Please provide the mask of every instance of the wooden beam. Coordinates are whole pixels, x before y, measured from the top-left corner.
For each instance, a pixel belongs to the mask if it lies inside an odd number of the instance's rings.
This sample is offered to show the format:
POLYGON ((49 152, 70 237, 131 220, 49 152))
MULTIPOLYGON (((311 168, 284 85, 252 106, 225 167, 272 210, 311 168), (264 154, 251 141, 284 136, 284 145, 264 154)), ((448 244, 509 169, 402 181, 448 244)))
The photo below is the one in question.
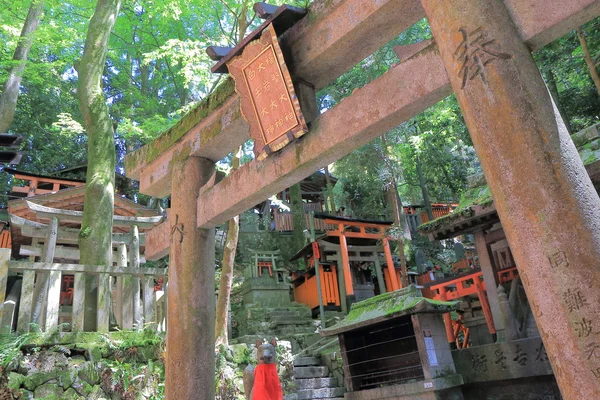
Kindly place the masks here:
MULTIPOLYGON (((65 210, 48 207, 26 200, 26 204, 31 211, 35 212, 37 217, 51 219, 57 217, 64 222, 68 222, 81 223, 83 219, 83 212, 70 210, 65 210)), ((147 217, 128 217, 115 215, 113 216, 114 226, 127 227, 134 225, 141 227, 151 228, 156 224, 162 221, 163 217, 161 216, 147 217)))
MULTIPOLYGON (((310 7, 310 17, 305 18, 289 30, 281 39, 283 48, 289 49, 290 57, 288 65, 296 77, 315 85, 317 91, 425 16, 418 0, 391 0, 366 3, 362 0, 315 0, 310 7)), ((140 192, 163 198, 170 194, 171 170, 170 162, 175 155, 182 152, 216 161, 220 160, 248 139, 248 126, 241 117, 239 110, 239 97, 232 91, 230 97, 207 117, 199 119, 186 134, 176 140, 161 136, 148 145, 126 157, 127 177, 140 180, 140 192)), ((533 50, 556 39, 600 13, 600 0, 532 0, 525 3, 520 0, 505 0, 507 7, 515 17, 515 21, 523 39, 533 50)), ((427 71, 407 70, 404 78, 410 80, 413 74, 424 76, 428 70, 434 75, 438 66, 436 61, 432 66, 419 66, 427 71)), ((423 110, 416 109, 409 118, 423 110)), ((446 96, 444 92, 434 103, 446 96)))
POLYGON ((9 261, 9 272, 38 271, 53 271, 58 270, 70 274, 80 272, 91 274, 99 274, 106 273, 112 276, 126 276, 130 275, 142 278, 147 275, 158 277, 167 277, 167 268, 128 268, 107 266, 55 263, 40 263, 24 261, 9 261))
MULTIPOLYGON (((10 218, 11 224, 20 227, 22 235, 28 237, 42 239, 46 238, 46 233, 48 228, 47 224, 40 223, 36 221, 32 221, 10 213, 10 218)), ((74 228, 59 227, 58 230, 57 243, 66 244, 77 244, 80 229, 74 228)), ((112 244, 119 244, 123 243, 128 244, 131 240, 131 234, 125 233, 113 233, 112 238, 112 244)), ((139 238, 141 246, 145 245, 146 233, 140 233, 139 238)))
MULTIPOLYGON (((54 258, 78 261, 80 260, 80 252, 78 248, 59 246, 55 246, 54 258)), ((26 256, 36 256, 41 257, 43 254, 43 249, 39 246, 21 245, 19 255, 26 256)), ((119 256, 118 252, 113 251, 113 259, 117 260, 119 256)), ((145 263, 146 261, 144 257, 139 257, 139 263, 145 263)), ((46 260, 47 263, 52 261, 46 260)))

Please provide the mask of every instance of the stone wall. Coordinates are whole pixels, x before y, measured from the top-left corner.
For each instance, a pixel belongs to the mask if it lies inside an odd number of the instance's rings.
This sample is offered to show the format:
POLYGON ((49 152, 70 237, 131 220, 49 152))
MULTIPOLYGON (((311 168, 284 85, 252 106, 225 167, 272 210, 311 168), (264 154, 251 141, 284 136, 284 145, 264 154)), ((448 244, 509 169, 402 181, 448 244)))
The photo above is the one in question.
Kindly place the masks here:
POLYGON ((122 333, 110 334, 83 333, 77 334, 59 334, 48 336, 27 335, 19 337, 3 336, 2 361, 3 366, 0 381, 0 400, 23 399, 117 399, 162 398, 164 391, 164 348, 162 338, 151 332, 140 332, 122 333))

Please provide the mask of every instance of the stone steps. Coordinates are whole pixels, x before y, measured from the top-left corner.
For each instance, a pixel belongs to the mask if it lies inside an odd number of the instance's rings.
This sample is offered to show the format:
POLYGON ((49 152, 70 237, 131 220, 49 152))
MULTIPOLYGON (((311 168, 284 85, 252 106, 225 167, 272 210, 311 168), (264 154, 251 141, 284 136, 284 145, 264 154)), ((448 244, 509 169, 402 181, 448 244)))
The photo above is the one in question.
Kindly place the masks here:
POLYGON ((339 400, 343 399, 344 393, 344 388, 340 386, 340 382, 335 378, 330 376, 330 372, 327 366, 322 365, 320 357, 310 356, 296 356, 293 361, 295 378, 296 393, 286 397, 286 400, 301 400, 320 399, 339 400))

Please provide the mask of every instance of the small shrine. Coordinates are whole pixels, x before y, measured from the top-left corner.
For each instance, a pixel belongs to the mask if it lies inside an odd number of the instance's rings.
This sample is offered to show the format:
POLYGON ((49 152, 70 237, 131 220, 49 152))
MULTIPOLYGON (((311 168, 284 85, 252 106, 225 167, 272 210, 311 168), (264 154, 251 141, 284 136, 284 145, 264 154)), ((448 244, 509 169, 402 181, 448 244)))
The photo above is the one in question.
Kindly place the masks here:
POLYGON ((319 297, 321 297, 325 309, 346 312, 352 303, 367 299, 381 293, 396 290, 401 287, 400 269, 396 267, 391 251, 387 231, 393 222, 354 219, 315 212, 314 217, 323 221, 329 227, 322 236, 316 238, 314 242, 307 245, 292 257, 291 261, 304 259, 305 269, 292 272, 292 283, 295 301, 308 305, 313 311, 319 308, 319 297), (321 290, 321 296, 318 295, 317 274, 314 261, 318 259, 321 290))
POLYGON ((320 331, 322 336, 338 336, 344 370, 345 400, 404 399, 463 399, 461 388, 464 379, 456 371, 449 344, 445 339, 444 326, 440 314, 456 311, 459 303, 433 300, 422 297, 417 286, 411 285, 397 291, 380 295, 364 301, 353 304, 347 317, 335 326, 320 331))

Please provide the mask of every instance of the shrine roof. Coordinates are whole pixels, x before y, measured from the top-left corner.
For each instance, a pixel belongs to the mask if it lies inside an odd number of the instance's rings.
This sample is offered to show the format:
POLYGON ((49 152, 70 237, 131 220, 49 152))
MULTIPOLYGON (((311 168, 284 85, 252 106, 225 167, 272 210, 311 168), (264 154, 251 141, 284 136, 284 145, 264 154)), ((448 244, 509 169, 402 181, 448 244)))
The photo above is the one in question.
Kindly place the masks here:
POLYGON ((320 332, 321 336, 331 336, 358 329, 392 319, 419 313, 446 313, 457 309, 460 302, 454 301, 446 302, 429 299, 422 296, 420 290, 414 285, 395 291, 379 295, 357 303, 353 304, 349 313, 342 321, 335 325, 320 332))

